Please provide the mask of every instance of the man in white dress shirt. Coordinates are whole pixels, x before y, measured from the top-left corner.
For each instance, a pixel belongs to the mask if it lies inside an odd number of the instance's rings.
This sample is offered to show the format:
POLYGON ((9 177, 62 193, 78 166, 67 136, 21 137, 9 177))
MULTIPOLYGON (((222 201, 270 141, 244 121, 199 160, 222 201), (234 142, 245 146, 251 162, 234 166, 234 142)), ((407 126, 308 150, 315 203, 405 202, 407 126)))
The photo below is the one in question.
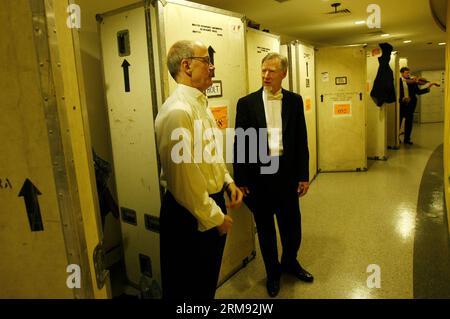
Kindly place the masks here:
POLYGON ((220 160, 212 161, 202 157, 207 152, 206 145, 217 152, 218 148, 210 147, 215 144, 215 136, 196 136, 199 127, 205 130, 218 128, 207 105, 206 89, 211 86, 214 68, 209 57, 207 47, 199 41, 178 41, 170 48, 167 58, 167 65, 171 75, 177 83, 176 89, 165 102, 158 113, 155 124, 158 150, 162 167, 161 183, 166 190, 162 204, 160 216, 160 235, 162 288, 163 298, 195 298, 210 299, 214 298, 225 243, 226 233, 230 231, 233 221, 227 213, 223 194, 225 190, 230 198, 230 208, 240 204, 243 195, 234 182, 226 168, 222 157, 215 154, 209 154, 220 160), (197 149, 200 145, 200 158, 197 149))

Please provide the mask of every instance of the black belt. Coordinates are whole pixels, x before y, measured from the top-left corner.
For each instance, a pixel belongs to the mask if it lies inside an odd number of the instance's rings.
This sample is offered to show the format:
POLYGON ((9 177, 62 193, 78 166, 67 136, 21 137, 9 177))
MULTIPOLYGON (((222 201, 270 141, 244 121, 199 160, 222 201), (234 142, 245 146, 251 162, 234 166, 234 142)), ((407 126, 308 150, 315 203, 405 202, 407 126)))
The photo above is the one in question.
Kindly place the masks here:
MULTIPOLYGON (((224 197, 224 190, 220 190, 222 191, 213 194, 209 194, 209 197, 213 199, 216 203, 218 203, 224 200, 223 195, 224 197)), ((165 197, 166 195, 169 199, 174 201, 175 203, 176 201, 176 200, 171 192, 167 189, 165 191, 165 197)))
POLYGON ((223 200, 224 190, 221 190, 220 192, 212 194, 209 194, 209 195, 213 200, 217 202, 219 200, 223 200))

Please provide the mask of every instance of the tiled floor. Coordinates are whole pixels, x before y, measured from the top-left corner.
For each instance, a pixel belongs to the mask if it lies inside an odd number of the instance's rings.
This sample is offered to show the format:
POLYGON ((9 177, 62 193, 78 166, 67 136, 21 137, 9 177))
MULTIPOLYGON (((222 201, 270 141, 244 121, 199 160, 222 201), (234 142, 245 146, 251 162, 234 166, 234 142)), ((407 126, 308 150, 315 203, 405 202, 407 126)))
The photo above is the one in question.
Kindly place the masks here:
MULTIPOLYGON (((342 173, 320 173, 311 185, 309 192, 301 201, 303 233, 302 244, 298 258, 302 265, 315 276, 315 281, 311 284, 300 282, 287 275, 282 276, 280 298, 413 298, 413 262, 418 192, 424 169, 433 151, 442 143, 443 124, 415 124, 412 137, 415 144, 407 147, 402 144, 400 150, 390 150, 388 161, 369 161, 369 168, 368 172, 342 173), (367 281, 373 278, 374 272, 367 272, 369 265, 379 266, 381 288, 369 288, 367 281)), ((215 298, 269 298, 265 288, 265 272, 258 246, 256 258, 218 289, 215 298)))

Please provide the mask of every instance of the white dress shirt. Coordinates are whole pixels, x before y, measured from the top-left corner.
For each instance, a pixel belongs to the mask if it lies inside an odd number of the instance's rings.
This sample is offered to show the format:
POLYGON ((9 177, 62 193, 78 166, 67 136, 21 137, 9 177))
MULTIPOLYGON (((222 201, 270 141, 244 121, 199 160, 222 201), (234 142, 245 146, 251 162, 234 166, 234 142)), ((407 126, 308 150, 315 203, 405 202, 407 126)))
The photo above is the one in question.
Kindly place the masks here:
MULTIPOLYGON (((210 128, 218 128, 211 112, 207 108, 207 98, 201 91, 185 85, 179 84, 175 90, 161 107, 155 122, 157 145, 161 163, 161 185, 171 192, 177 202, 191 212, 198 221, 198 231, 205 231, 223 223, 224 215, 220 208, 208 195, 220 192, 225 186, 233 182, 221 156, 215 156, 221 158, 221 161, 211 162, 202 158, 205 150, 204 146, 215 144, 214 136, 204 136, 204 130, 210 128), (188 161, 173 160, 174 147, 183 145, 183 152, 174 152, 178 154, 183 153, 182 157, 188 161), (194 136, 194 131, 198 132, 199 125, 203 130, 203 137, 194 136), (186 134, 182 138, 176 134, 172 137, 173 132, 179 131, 183 129, 186 134), (195 156, 199 154, 201 150, 200 158, 195 156), (197 149, 196 155, 193 150, 197 149)), ((215 148, 207 147, 206 150, 215 148)))
MULTIPOLYGON (((263 98, 264 106, 266 121, 268 132, 268 140, 270 156, 279 156, 283 154, 282 129, 282 117, 281 113, 282 105, 282 100, 273 100, 268 98, 268 95, 272 93, 263 90, 263 98)), ((281 88, 280 91, 273 95, 280 94, 281 88)))
POLYGON ((404 98, 409 98, 409 90, 408 85, 405 78, 402 77, 401 80, 402 78, 402 82, 404 94, 404 98))

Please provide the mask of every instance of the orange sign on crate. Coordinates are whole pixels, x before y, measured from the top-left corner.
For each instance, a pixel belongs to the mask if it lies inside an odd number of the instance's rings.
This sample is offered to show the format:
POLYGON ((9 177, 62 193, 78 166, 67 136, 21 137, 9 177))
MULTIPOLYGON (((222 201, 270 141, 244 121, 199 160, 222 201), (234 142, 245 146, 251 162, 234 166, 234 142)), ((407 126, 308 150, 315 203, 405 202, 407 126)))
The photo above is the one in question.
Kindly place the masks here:
POLYGON ((227 106, 214 106, 216 107, 211 107, 210 109, 216 121, 217 125, 220 129, 226 129, 228 126, 228 113, 227 106))
POLYGON ((349 102, 335 102, 333 106, 334 117, 335 116, 351 116, 351 103, 349 102))
POLYGON ((306 111, 310 111, 311 109, 311 98, 307 97, 305 100, 305 109, 306 111))

